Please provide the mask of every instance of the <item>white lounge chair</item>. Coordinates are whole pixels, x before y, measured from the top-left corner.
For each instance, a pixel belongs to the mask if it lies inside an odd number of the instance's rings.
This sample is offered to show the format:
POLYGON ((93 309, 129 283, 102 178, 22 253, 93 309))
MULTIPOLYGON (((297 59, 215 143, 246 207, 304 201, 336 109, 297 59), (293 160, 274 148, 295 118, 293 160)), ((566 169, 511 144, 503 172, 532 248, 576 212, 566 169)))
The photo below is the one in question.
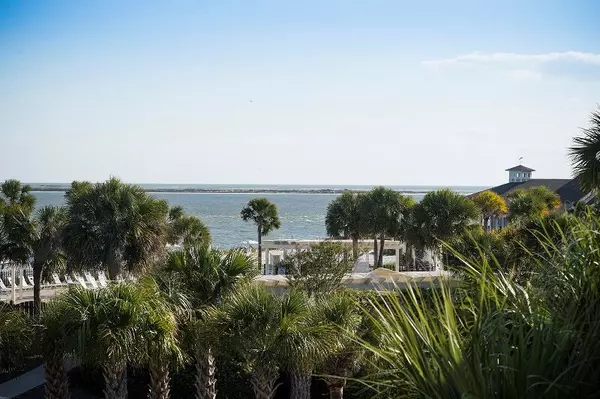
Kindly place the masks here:
POLYGON ((29 276, 27 273, 25 276, 25 280, 27 284, 33 287, 35 284, 33 278, 33 276, 29 276))
POLYGON ((2 279, 0 279, 0 290, 3 291, 11 291, 11 289, 7 287, 2 279))
POLYGON ((17 284, 14 282, 13 281, 11 276, 7 277, 9 283, 11 287, 13 286, 18 289, 26 289, 33 288, 24 283, 24 278, 23 276, 19 276, 18 280, 20 280, 21 284, 17 284))
POLYGON ((77 281, 83 288, 87 289, 88 287, 83 277, 77 273, 73 273, 73 275, 77 281))
POLYGON ((66 285, 60 279, 59 275, 57 273, 53 273, 52 276, 53 284, 58 286, 61 285, 66 285))
POLYGON ((20 275, 19 277, 21 285, 23 289, 31 289, 33 288, 33 284, 31 285, 28 284, 24 275, 20 275))
POLYGON ((30 285, 26 282, 25 277, 24 275, 19 275, 18 278, 18 282, 22 287, 23 288, 28 288, 29 286, 30 285))
POLYGON ((13 281, 11 276, 9 276, 8 275, 7 280, 11 288, 14 286, 17 287, 13 281))
POLYGON ((75 280, 74 282, 73 280, 69 274, 66 274, 65 276, 65 280, 67 284, 75 284, 75 280))
POLYGON ((106 287, 108 286, 108 282, 105 274, 103 271, 99 271, 98 274, 98 281, 101 287, 106 287))
POLYGON ((93 289, 98 289, 99 287, 96 281, 90 272, 86 272, 85 271, 84 276, 86 280, 88 284, 89 283, 93 289))

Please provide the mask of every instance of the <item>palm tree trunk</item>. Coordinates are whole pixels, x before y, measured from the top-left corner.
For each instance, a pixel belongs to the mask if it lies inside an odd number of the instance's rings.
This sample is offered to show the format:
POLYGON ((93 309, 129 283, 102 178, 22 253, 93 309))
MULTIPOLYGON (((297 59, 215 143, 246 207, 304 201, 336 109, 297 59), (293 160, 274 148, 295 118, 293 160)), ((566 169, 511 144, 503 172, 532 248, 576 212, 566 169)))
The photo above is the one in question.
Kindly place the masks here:
POLYGON ((104 395, 105 399, 127 399, 127 386, 126 363, 118 363, 116 364, 106 364, 102 366, 102 370, 105 384, 104 395))
POLYGON ((41 289, 41 280, 42 264, 34 260, 32 267, 33 269, 33 276, 34 284, 33 291, 34 313, 34 319, 38 321, 41 310, 41 297, 40 293, 41 289))
POLYGON ((148 397, 148 399, 169 399, 170 393, 170 376, 168 364, 163 363, 159 364, 153 365, 150 368, 150 387, 148 397))
POLYGON ((290 376, 291 383, 290 394, 290 399, 311 399, 311 376, 306 374, 301 374, 293 372, 290 376))
POLYGON ((276 388, 276 382, 279 374, 277 368, 271 368, 257 367, 252 373, 251 382, 256 399, 271 399, 275 396, 276 388))
POLYGON ((45 399, 70 399, 69 382, 67 371, 64 366, 62 352, 50 350, 51 351, 46 352, 44 357, 45 389, 45 399))
POLYGON ((383 255, 384 251, 385 237, 384 233, 381 233, 380 236, 380 244, 378 262, 378 267, 382 267, 383 265, 383 255))
POLYGON ((378 252, 378 248, 377 237, 375 236, 373 240, 374 254, 374 264, 373 269, 377 268, 378 252))
POLYGON ((107 269, 110 280, 116 280, 121 271, 120 263, 117 257, 116 251, 115 251, 112 246, 107 250, 106 263, 107 269))
MULTIPOLYGON (((257 238, 258 244, 258 258, 259 270, 263 271, 262 256, 262 229, 260 225, 258 227, 258 240, 257 238)), ((262 272, 266 274, 266 270, 262 272)))
POLYGON ((358 238, 355 236, 353 236, 352 239, 352 247, 353 255, 355 262, 358 258, 358 238))
POLYGON ((434 270, 437 270, 438 266, 438 249, 437 245, 434 245, 432 251, 433 249, 433 256, 434 266, 434 270))
POLYGON ((488 226, 489 216, 484 216, 483 219, 484 231, 487 232, 488 232, 488 226))
POLYGON ((337 379, 329 381, 328 379, 327 384, 329 388, 330 398, 331 399, 342 399, 343 397, 343 391, 346 384, 346 380, 344 379, 337 379))
POLYGON ((404 266, 402 266, 406 269, 409 268, 412 262, 412 247, 410 244, 406 243, 405 249, 404 260, 404 266))
POLYGON ((196 352, 195 358, 196 372, 196 379, 195 383, 196 391, 196 399, 216 399, 216 378, 215 373, 216 369, 215 364, 215 359, 210 348, 208 348, 203 352, 196 352))

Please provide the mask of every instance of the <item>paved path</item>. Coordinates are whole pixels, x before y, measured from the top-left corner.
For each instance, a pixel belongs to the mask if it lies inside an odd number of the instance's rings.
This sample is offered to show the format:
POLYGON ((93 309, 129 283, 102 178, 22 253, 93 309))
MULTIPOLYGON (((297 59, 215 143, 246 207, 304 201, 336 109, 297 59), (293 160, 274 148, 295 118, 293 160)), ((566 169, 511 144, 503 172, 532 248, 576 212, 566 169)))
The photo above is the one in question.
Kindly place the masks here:
POLYGON ((44 366, 41 365, 13 379, 0 384, 0 398, 13 398, 18 396, 25 392, 44 384, 44 366))
MULTIPOLYGON (((0 384, 0 399, 16 397, 37 387, 44 384, 44 378, 45 370, 43 364, 15 378, 0 384)), ((77 365, 71 361, 66 361, 65 364, 68 372, 70 370, 77 365)))

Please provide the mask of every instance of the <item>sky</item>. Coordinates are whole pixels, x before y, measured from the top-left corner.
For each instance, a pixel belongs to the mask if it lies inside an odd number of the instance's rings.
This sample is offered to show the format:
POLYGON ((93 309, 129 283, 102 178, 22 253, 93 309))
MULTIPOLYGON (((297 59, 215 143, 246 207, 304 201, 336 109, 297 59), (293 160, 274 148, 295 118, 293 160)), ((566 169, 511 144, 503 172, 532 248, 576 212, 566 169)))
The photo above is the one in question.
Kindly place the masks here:
POLYGON ((15 178, 28 182, 102 181, 113 175, 134 183, 242 184, 497 185, 507 180, 505 169, 522 162, 536 170, 534 178, 569 178, 572 172, 566 150, 600 102, 600 5, 595 1, 512 0, 496 1, 454 0, 393 1, 309 0, 299 1, 161 0, 0 0, 0 179, 15 178))

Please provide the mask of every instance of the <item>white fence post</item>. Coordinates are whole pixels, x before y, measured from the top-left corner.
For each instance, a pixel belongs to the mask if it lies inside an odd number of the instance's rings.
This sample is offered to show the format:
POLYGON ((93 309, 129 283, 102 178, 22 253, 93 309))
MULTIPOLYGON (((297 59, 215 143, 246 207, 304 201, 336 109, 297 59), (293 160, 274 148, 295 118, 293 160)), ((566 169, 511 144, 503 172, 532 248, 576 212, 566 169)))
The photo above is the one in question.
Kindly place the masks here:
POLYGON ((11 266, 11 274, 12 282, 11 286, 12 296, 12 300, 13 304, 16 304, 16 286, 15 288, 16 280, 16 266, 17 265, 13 264, 11 266))

